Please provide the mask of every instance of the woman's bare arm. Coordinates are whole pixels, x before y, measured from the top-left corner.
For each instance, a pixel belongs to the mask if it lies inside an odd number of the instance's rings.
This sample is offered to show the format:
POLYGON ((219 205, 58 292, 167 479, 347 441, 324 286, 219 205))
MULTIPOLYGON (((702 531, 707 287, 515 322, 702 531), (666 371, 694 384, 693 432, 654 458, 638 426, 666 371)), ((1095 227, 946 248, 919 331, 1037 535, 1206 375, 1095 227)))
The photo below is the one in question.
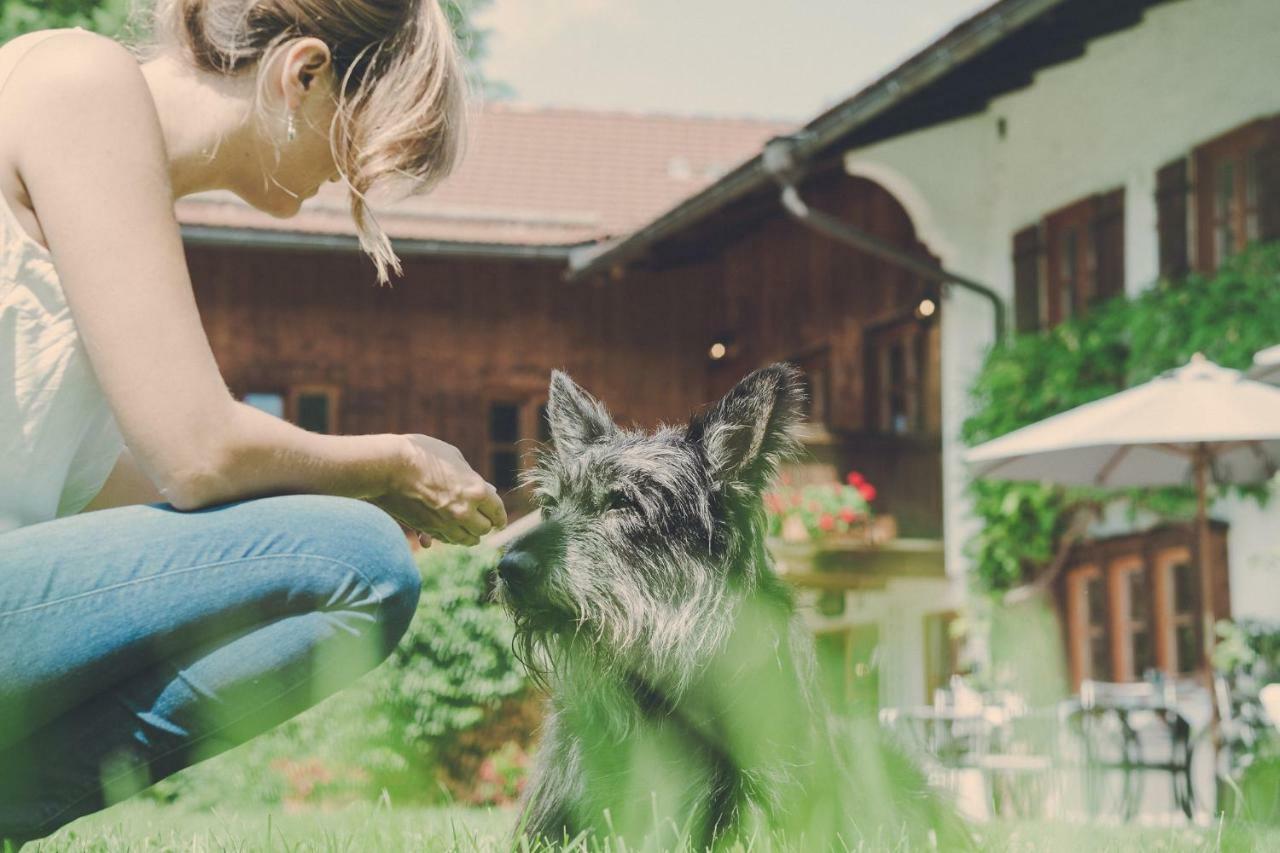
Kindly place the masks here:
POLYGON ((61 34, 32 49, 12 72, 5 94, 5 115, 20 115, 23 124, 12 154, 59 273, 71 312, 96 374, 138 467, 178 509, 191 509, 241 498, 284 492, 313 492, 369 497, 382 493, 411 447, 400 435, 319 436, 234 400, 221 377, 198 314, 172 200, 164 140, 149 89, 134 58, 116 42, 90 33, 61 34))

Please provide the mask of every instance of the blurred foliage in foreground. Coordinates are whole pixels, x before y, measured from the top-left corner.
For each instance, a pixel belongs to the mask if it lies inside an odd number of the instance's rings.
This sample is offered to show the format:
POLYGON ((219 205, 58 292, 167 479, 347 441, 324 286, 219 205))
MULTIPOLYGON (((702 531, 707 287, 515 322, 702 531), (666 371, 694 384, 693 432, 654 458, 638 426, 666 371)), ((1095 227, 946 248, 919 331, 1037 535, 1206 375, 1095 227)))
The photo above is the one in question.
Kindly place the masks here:
POLYGON ((530 739, 540 717, 541 699, 526 689, 522 668, 512 652, 510 619, 489 598, 489 578, 498 557, 494 550, 437 544, 418 555, 424 586, 418 611, 404 639, 388 661, 347 688, 259 738, 162 781, 148 792, 150 797, 200 807, 246 804, 293 804, 375 800, 385 795, 397 802, 453 800, 474 803, 500 803, 512 801, 522 786, 530 739))
POLYGON ((1231 815, 1271 825, 1280 825, 1280 735, 1262 703, 1260 694, 1265 686, 1280 682, 1280 623, 1257 620, 1241 620, 1236 622, 1222 621, 1217 626, 1219 641, 1214 650, 1214 666, 1226 678, 1231 698, 1231 716, 1223 724, 1224 763, 1231 768, 1232 782, 1223 792, 1222 809, 1231 815))
MULTIPOLYGON (((133 801, 76 822, 47 840, 31 844, 23 853, 133 853, 137 851, 234 851, 252 853, 263 851, 369 851, 414 853, 456 851, 463 853, 509 853, 509 831, 516 817, 508 810, 413 808, 362 805, 336 811, 309 811, 304 814, 281 814, 279 809, 222 810, 212 815, 133 801)), ((980 849, 994 853, 1079 853, 1083 851, 1166 851, 1170 853, 1207 853, 1211 851, 1259 851, 1280 849, 1280 831, 1231 823, 1206 827, 1124 827, 1022 821, 998 822, 978 828, 980 849)), ((571 853, 625 849, 608 840, 599 843, 571 845, 565 849, 571 853)), ((848 848, 856 853, 873 850, 911 852, 907 846, 861 844, 848 848)), ((762 851, 771 849, 762 841, 748 849, 762 851)), ((545 850, 531 845, 529 851, 545 850)))
MULTIPOLYGON (((1134 298, 1116 298, 1048 331, 1015 336, 992 349, 971 391, 973 413, 964 425, 963 439, 972 446, 1146 381, 1167 370, 1185 365, 1196 352, 1225 367, 1247 369, 1255 353, 1280 342, 1280 244, 1257 245, 1230 259, 1212 277, 1193 274, 1178 282, 1163 281, 1134 298)), ((1189 488, 1131 490, 1121 493, 975 479, 970 488, 982 528, 970 545, 980 587, 1003 591, 1027 581, 1051 561, 1075 511, 1122 499, 1134 510, 1146 509, 1162 516, 1191 517, 1195 497, 1189 488)), ((1265 489, 1254 489, 1247 492, 1262 499, 1265 489)))

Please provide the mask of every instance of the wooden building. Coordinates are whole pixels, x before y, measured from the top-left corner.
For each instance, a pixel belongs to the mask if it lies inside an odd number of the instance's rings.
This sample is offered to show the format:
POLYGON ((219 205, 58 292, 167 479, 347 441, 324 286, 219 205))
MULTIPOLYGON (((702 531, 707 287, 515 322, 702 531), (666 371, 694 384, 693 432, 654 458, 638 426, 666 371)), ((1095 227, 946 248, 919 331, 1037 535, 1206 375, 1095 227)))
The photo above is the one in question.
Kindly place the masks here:
MULTIPOLYGON (((935 684, 924 682, 946 677, 951 648, 927 618, 953 615, 959 593, 943 576, 939 295, 936 285, 885 260, 848 248, 793 221, 776 203, 743 205, 680 236, 658 257, 584 276, 571 276, 572 255, 604 250, 698 192, 705 192, 787 127, 771 123, 498 107, 481 114, 466 165, 436 192, 377 209, 404 262, 404 276, 377 288, 371 264, 358 251, 336 187, 327 188, 291 220, 272 219, 221 193, 193 197, 179 203, 197 301, 219 366, 234 395, 308 428, 329 433, 422 432, 451 442, 503 493, 513 516, 528 508, 515 477, 546 430, 542 414, 551 368, 562 368, 605 402, 619 421, 647 426, 684 420, 753 369, 780 359, 803 368, 812 391, 808 442, 833 479, 856 468, 879 487, 876 510, 894 515, 907 542, 900 579, 894 549, 842 573, 838 597, 858 591, 856 607, 833 611, 816 624, 828 643, 846 648, 850 672, 868 647, 895 640, 879 627, 854 624, 857 607, 896 613, 904 605, 892 588, 901 579, 911 601, 906 638, 897 642, 913 665, 893 667, 897 681, 881 690, 886 701, 919 701, 935 684), (941 648, 921 653, 926 634, 941 648)), ((802 189, 811 202, 907 254, 934 263, 901 204, 876 182, 844 174, 836 160, 806 176, 802 189)))

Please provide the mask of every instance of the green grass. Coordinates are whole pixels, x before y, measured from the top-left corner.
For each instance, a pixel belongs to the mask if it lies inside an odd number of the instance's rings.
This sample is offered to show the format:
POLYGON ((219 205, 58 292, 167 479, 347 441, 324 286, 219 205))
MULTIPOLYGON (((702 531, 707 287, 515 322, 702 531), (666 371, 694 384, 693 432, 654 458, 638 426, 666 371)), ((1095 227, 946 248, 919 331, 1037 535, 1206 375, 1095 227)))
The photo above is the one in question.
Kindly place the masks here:
POLYGON ((505 840, 516 817, 512 811, 465 808, 397 808, 384 806, 358 805, 326 812, 317 810, 289 814, 278 808, 272 809, 196 812, 144 802, 129 802, 79 820, 49 838, 24 847, 22 853, 126 853, 154 851, 189 851, 193 853, 255 853, 259 851, 287 851, 291 853, 362 853, 378 851, 476 851, 505 850, 505 840))
MULTIPOLYGON (((513 810, 461 808, 406 808, 360 805, 338 810, 287 814, 278 809, 195 812, 143 802, 129 802, 71 824, 51 838, 24 848, 22 853, 110 853, 162 851, 188 851, 192 853, 279 851, 286 853, 368 853, 379 851, 461 851, 467 853, 507 851, 506 838, 515 818, 513 810)), ((1240 826, 1159 829, 1024 822, 1010 822, 979 828, 981 849, 1011 853, 1046 851, 1081 853, 1096 851, 1280 851, 1280 830, 1240 826)), ((635 849, 608 843, 590 846, 589 850, 616 851, 635 849)))

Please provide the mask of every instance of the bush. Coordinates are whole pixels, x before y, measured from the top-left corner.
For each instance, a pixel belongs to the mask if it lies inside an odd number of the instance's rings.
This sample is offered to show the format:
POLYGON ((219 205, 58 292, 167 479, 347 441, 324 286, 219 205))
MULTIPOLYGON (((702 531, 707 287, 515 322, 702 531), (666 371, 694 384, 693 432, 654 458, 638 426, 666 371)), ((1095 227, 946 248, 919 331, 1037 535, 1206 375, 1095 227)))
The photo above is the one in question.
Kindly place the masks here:
MULTIPOLYGON (((963 426, 963 439, 972 446, 1140 383, 1186 363, 1197 352, 1226 367, 1247 368, 1256 352, 1280 341, 1280 243, 1254 246, 1229 260, 1214 276, 1192 275, 1180 282, 1163 281, 1133 299, 1116 298, 1048 331, 1015 336, 992 348, 971 390, 973 413, 963 426)), ((1191 517, 1195 495, 1187 488, 1132 490, 1122 493, 978 480, 971 485, 975 512, 983 521, 982 529, 969 545, 980 585, 990 590, 1003 590, 1027 581, 1051 559, 1075 509, 1119 499, 1162 516, 1191 517)), ((1263 500, 1265 488, 1243 490, 1263 500)))
POLYGON ((1248 819, 1274 825, 1280 824, 1280 739, 1274 723, 1262 708, 1258 693, 1268 684, 1280 681, 1280 624, 1261 620, 1241 620, 1237 622, 1225 621, 1218 623, 1217 630, 1220 640, 1214 649, 1214 666, 1226 677, 1230 690, 1233 717, 1223 725, 1224 765, 1236 786, 1223 791, 1222 809, 1248 819))
MULTIPOLYGON (((495 754, 508 765, 518 763, 537 724, 541 701, 527 690, 523 671, 512 650, 511 620, 489 598, 491 576, 498 555, 493 550, 438 544, 418 555, 424 588, 417 612, 401 644, 384 664, 313 708, 247 744, 169 778, 150 790, 153 799, 180 800, 198 807, 238 802, 275 804, 376 798, 385 792, 398 800, 430 801, 450 796, 470 801, 491 801, 500 798, 477 794, 477 789, 495 791, 495 785, 477 778, 481 764, 495 754)), ((514 790, 518 782, 511 780, 501 790, 514 790)))

